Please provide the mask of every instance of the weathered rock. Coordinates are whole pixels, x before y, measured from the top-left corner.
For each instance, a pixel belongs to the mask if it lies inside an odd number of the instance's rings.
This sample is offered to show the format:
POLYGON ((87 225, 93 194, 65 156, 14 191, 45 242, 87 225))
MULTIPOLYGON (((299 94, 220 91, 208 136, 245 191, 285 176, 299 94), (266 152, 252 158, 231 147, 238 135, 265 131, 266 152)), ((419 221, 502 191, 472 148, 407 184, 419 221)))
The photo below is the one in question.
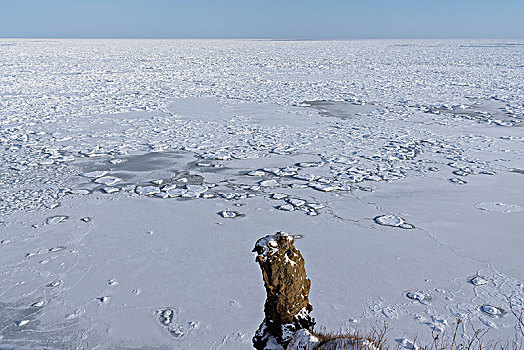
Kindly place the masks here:
POLYGON ((253 338, 254 347, 259 350, 266 349, 284 349, 293 338, 296 332, 301 329, 312 329, 315 323, 309 314, 313 310, 308 298, 311 282, 306 275, 304 259, 299 251, 294 246, 294 237, 281 231, 274 235, 269 235, 258 240, 253 251, 257 253, 256 260, 261 268, 267 296, 264 309, 265 318, 253 338))

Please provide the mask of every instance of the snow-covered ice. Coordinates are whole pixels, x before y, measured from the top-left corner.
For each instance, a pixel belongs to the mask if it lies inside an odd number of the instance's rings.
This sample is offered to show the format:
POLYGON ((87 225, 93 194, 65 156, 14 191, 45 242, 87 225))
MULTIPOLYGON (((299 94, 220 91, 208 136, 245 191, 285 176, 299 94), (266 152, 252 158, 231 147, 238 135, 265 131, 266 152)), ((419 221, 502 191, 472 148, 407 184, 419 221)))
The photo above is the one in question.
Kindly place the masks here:
MULTIPOLYGON (((431 332, 448 330, 458 317, 476 327, 490 327, 489 337, 511 340, 514 333, 508 298, 519 308, 524 305, 524 236, 521 231, 524 223, 523 42, 518 40, 361 40, 357 41, 139 40, 34 40, 0 39, 0 301, 0 348, 101 348, 250 349, 253 334, 263 318, 264 286, 250 250, 259 237, 282 230, 294 234, 312 282, 310 296, 317 324, 334 331, 348 327, 364 329, 386 319, 392 339, 405 349, 415 349, 431 340, 431 332)), ((463 340, 472 335, 470 326, 458 329, 463 340)))

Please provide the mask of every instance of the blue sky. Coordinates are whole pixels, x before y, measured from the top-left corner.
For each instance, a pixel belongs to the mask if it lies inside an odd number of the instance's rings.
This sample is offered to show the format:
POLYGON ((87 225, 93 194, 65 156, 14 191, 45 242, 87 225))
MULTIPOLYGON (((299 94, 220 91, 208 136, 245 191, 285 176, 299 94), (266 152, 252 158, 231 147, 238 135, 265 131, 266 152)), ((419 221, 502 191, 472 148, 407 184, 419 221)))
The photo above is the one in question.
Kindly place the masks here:
POLYGON ((188 0, 0 0, 0 37, 21 37, 140 38, 269 38, 292 39, 413 38, 524 38, 524 0, 372 0, 188 0))

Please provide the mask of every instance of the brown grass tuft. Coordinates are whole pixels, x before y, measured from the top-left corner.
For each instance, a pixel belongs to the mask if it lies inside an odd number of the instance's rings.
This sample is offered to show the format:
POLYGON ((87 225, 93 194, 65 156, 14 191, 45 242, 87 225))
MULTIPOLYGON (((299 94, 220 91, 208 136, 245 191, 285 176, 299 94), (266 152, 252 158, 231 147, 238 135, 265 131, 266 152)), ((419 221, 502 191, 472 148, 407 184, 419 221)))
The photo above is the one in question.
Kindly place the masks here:
MULTIPOLYGON (((459 329, 463 323, 462 319, 457 319, 456 324, 449 332, 439 333, 433 330, 431 336, 432 342, 428 344, 417 344, 416 338, 413 342, 415 346, 414 350, 524 350, 524 307, 517 308, 510 296, 509 301, 510 310, 515 319, 515 323, 514 327, 515 333, 514 339, 502 341, 490 340, 485 339, 489 329, 475 328, 471 325, 472 334, 470 339, 465 340, 458 336, 459 329)), ((319 330, 310 332, 321 341, 312 348, 307 350, 368 350, 372 349, 381 350, 389 350, 390 347, 386 336, 389 330, 385 322, 382 326, 372 328, 370 331, 363 333, 356 331, 334 332, 327 331, 324 329, 319 330)), ((400 344, 396 344, 393 350, 404 350, 400 344)))
POLYGON ((388 331, 388 327, 385 322, 381 327, 373 327, 370 331, 365 334, 361 334, 357 331, 331 332, 323 330, 317 331, 313 331, 312 334, 319 339, 319 343, 311 350, 361 350, 375 348, 378 350, 387 350, 388 348, 386 344, 386 334, 388 331))

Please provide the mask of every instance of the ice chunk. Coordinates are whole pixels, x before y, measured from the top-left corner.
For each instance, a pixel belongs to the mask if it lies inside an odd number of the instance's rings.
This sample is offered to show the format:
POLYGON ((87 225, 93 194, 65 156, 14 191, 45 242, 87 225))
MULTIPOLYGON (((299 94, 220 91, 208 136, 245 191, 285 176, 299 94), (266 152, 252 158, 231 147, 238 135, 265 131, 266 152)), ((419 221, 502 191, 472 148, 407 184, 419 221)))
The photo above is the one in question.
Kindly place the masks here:
POLYGON ((70 320, 74 319, 84 314, 85 312, 85 310, 83 309, 78 309, 71 313, 66 315, 65 318, 65 319, 70 320))
POLYGON ((156 197, 166 199, 164 198, 168 198, 170 197, 169 194, 168 194, 165 192, 158 192, 160 193, 156 193, 155 196, 156 197))
POLYGON ((305 168, 312 167, 318 167, 322 165, 321 163, 313 162, 300 162, 302 163, 298 163, 297 166, 305 168))
POLYGON ((119 285, 119 282, 118 281, 114 279, 111 279, 107 281, 107 284, 110 286, 115 286, 119 285))
POLYGON ((46 220, 46 224, 51 225, 53 225, 61 223, 67 220, 68 218, 68 216, 51 216, 53 217, 48 217, 46 220))
POLYGON ((293 176, 293 178, 306 181, 312 181, 316 179, 317 177, 317 176, 310 174, 297 174, 293 176))
POLYGON ((396 339, 397 343, 403 348, 407 350, 418 350, 419 348, 415 343, 415 342, 410 340, 406 338, 398 338, 400 339, 396 339))
POLYGON ((167 191, 177 188, 177 184, 167 184, 169 185, 164 185, 166 186, 162 187, 162 191, 167 191))
POLYGON ((106 186, 108 187, 103 187, 102 190, 104 193, 109 194, 115 193, 120 191, 120 188, 116 187, 106 186))
POLYGON ((254 170, 256 171, 251 171, 247 173, 247 175, 252 176, 262 176, 266 175, 266 172, 259 170, 254 170))
POLYGON ((335 191, 339 189, 339 187, 334 185, 321 183, 310 183, 309 186, 319 191, 328 192, 330 192, 335 191))
POLYGON ((101 297, 94 298, 101 304, 103 304, 108 302, 110 298, 109 296, 103 296, 101 297))
POLYGON ((55 281, 48 284, 46 286, 50 288, 54 288, 59 286, 60 284, 61 286, 62 281, 58 280, 60 281, 55 281))
POLYGON ((474 286, 478 286, 487 284, 488 282, 485 278, 477 275, 478 276, 474 276, 469 279, 468 278, 468 282, 474 285, 474 286))
POLYGON ((324 208, 325 206, 319 203, 306 203, 307 207, 312 208, 310 209, 318 210, 324 208))
POLYGON ((450 182, 458 185, 462 185, 467 184, 467 181, 457 178, 450 178, 449 180, 450 182))
POLYGON ((80 174, 82 176, 90 178, 99 178, 104 176, 108 174, 108 171, 91 171, 93 172, 88 172, 80 174))
POLYGON ((489 316, 493 318, 498 318, 503 316, 507 313, 504 309, 497 307, 495 307, 487 304, 485 305, 480 306, 480 311, 489 316))
POLYGON ((198 197, 208 191, 208 187, 204 185, 187 185, 186 188, 188 192, 183 196, 187 196, 187 194, 191 194, 196 196, 197 197, 198 197))
POLYGON ((288 203, 293 205, 295 207, 300 207, 306 204, 306 201, 299 199, 293 198, 291 198, 287 200, 288 203))
POLYGON ((71 194, 76 195, 89 195, 90 193, 90 191, 86 189, 76 189, 74 190, 67 191, 71 194))
POLYGON ((220 212, 217 214, 221 216, 224 218, 235 218, 244 215, 242 215, 235 211, 227 210, 225 210, 220 212))
POLYGON ((121 181, 121 179, 117 177, 111 176, 103 176, 105 177, 101 177, 94 180, 95 183, 102 184, 107 186, 111 186, 121 181))
POLYGON ((57 252, 65 249, 67 247, 62 246, 59 246, 51 248, 50 247, 49 252, 57 252))
POLYGON ((159 193, 160 191, 158 187, 154 186, 137 186, 135 189, 135 193, 139 194, 140 195, 154 195, 159 193))
POLYGON ((473 206, 478 209, 491 212, 504 213, 520 212, 523 211, 523 208, 519 206, 514 204, 510 204, 499 202, 482 202, 474 204, 476 205, 473 206))
POLYGON ((405 229, 410 229, 414 228, 414 226, 405 222, 404 219, 398 216, 392 215, 382 215, 374 218, 374 220, 377 224, 385 226, 397 227, 405 229))
POLYGON ((279 184, 276 180, 270 179, 272 180, 264 180, 259 182, 260 186, 265 187, 275 187, 279 186, 279 184))
POLYGON ((285 205, 281 205, 277 207, 277 209, 285 211, 294 211, 295 209, 295 207, 291 204, 283 204, 285 205))
POLYGON ((431 296, 423 292, 419 291, 409 291, 404 295, 409 299, 414 300, 420 302, 420 303, 425 305, 429 304, 431 300, 431 296))
POLYGON ((44 300, 40 300, 42 301, 38 301, 31 304, 31 307, 36 308, 40 308, 44 306, 45 302, 44 300))
POLYGON ((185 189, 179 189, 175 188, 167 191, 165 192, 171 197, 181 197, 188 191, 185 189))
POLYGON ((281 200, 286 198, 289 196, 286 194, 279 193, 275 193, 271 195, 271 198, 277 200, 281 200))
POLYGON ((124 162, 124 160, 122 159, 113 159, 109 160, 109 163, 114 164, 120 164, 124 162))

